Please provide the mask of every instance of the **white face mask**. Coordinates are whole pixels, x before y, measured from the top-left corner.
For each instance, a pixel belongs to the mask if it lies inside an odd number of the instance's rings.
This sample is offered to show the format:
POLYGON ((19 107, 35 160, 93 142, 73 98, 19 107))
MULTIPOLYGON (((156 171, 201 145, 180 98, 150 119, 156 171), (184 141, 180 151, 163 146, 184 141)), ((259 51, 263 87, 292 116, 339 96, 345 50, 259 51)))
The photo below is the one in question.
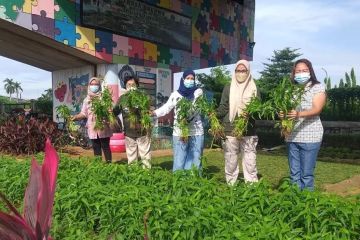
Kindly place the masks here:
POLYGON ((307 83, 311 76, 309 72, 303 72, 301 73, 296 73, 294 77, 294 80, 299 84, 303 84, 307 83))
POLYGON ((98 85, 90 85, 90 90, 92 93, 96 93, 100 90, 100 86, 98 85))
POLYGON ((237 82, 241 83, 245 81, 248 77, 248 74, 246 73, 235 73, 235 75, 237 82))

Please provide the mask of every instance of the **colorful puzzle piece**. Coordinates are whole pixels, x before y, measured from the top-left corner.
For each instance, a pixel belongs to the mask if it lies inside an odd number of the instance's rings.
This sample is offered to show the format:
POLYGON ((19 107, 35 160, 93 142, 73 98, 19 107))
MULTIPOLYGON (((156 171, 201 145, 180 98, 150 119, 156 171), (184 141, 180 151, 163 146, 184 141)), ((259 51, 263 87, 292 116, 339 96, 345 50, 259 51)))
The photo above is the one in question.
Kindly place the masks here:
POLYGON ((32 6, 37 6, 38 3, 37 0, 25 0, 25 2, 20 10, 25 13, 27 13, 31 14, 32 12, 32 6))
POLYGON ((156 62, 157 60, 157 45, 149 42, 144 42, 144 60, 146 60, 156 62))
POLYGON ((85 28, 87 27, 76 26, 76 47, 84 49, 85 51, 87 50, 91 52, 95 51, 95 30, 93 29, 85 28))
POLYGON ((195 24, 196 29, 197 28, 201 35, 205 34, 208 30, 208 23, 207 19, 206 14, 199 14, 199 15, 195 24))
POLYGON ((11 0, 13 1, 5 0, 0 0, 0 6, 3 6, 3 8, 1 8, 2 15, 4 16, 3 19, 7 19, 13 21, 15 21, 17 16, 18 16, 18 9, 21 9, 24 3, 24 0, 11 0))
POLYGON ((170 64, 170 60, 172 57, 171 52, 170 54, 170 50, 169 48, 164 46, 158 45, 158 63, 166 64, 168 65, 170 64))
POLYGON ((144 43, 143 41, 131 38, 129 38, 129 47, 130 45, 129 52, 129 57, 134 58, 140 59, 144 59, 144 43))
POLYGON ((32 9, 32 14, 38 15, 40 16, 44 16, 51 19, 54 19, 54 12, 60 10, 58 5, 55 5, 54 0, 37 0, 37 4, 35 7, 33 4, 32 9))
POLYGON ((52 38, 54 38, 55 32, 55 20, 51 18, 47 18, 44 11, 41 11, 42 15, 41 16, 33 14, 32 15, 32 29, 36 32, 49 37, 52 38))
POLYGON ((158 4, 159 6, 164 8, 171 9, 171 0, 160 0, 160 2, 158 4))
POLYGON ((67 18, 67 22, 75 24, 76 22, 76 6, 75 2, 68 0, 55 0, 55 5, 56 3, 59 7, 59 11, 56 11, 55 14, 55 19, 58 20, 63 21, 64 18, 67 18))
POLYGON ((114 34, 113 35, 113 54, 115 54, 121 56, 128 56, 129 50, 131 48, 129 45, 128 37, 121 36, 114 34))
POLYGON ((64 21, 55 20, 55 40, 56 40, 70 46, 75 47, 76 45, 76 27, 73 23, 69 22, 68 23, 68 18, 64 18, 64 21))
POLYGON ((196 41, 192 41, 192 55, 198 57, 200 57, 201 48, 200 47, 200 42, 196 41))
POLYGON ((113 38, 112 34, 113 33, 96 30, 95 33, 95 47, 96 51, 102 53, 104 48, 106 53, 112 55, 113 38))
POLYGON ((182 51, 180 50, 174 49, 170 49, 170 53, 172 56, 172 58, 170 60, 170 65, 172 65, 181 66, 182 60, 182 51))
POLYGON ((17 17, 14 23, 27 29, 32 30, 32 15, 28 13, 20 12, 19 12, 17 17))
POLYGON ((172 0, 171 3, 171 10, 172 10, 176 12, 180 12, 182 11, 181 4, 182 4, 180 0, 172 0))

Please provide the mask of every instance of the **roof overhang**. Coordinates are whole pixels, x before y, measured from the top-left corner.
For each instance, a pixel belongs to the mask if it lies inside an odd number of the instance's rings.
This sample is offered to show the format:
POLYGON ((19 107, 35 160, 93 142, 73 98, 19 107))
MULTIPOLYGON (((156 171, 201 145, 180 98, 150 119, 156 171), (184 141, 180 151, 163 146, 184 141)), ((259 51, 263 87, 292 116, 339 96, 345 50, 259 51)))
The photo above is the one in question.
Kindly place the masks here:
POLYGON ((24 63, 49 71, 53 71, 80 67, 99 64, 107 62, 96 57, 69 46, 66 45, 55 40, 2 19, 0 19, 0 55, 24 63))

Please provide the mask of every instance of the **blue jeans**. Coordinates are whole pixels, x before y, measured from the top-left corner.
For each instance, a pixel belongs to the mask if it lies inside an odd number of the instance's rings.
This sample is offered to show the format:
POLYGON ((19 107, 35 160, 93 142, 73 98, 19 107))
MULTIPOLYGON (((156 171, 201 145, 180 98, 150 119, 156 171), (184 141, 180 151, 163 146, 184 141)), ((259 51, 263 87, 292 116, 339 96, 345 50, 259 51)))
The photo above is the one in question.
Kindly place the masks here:
POLYGON ((177 136, 173 136, 173 154, 174 158, 173 167, 173 171, 180 170, 188 170, 194 167, 200 170, 201 168, 201 157, 203 152, 204 142, 204 135, 199 135, 195 136, 189 136, 187 143, 183 141, 177 136))
POLYGON ((316 164, 316 159, 322 142, 311 143, 288 142, 287 147, 288 145, 288 159, 290 171, 290 176, 292 183, 297 184, 301 190, 305 189, 305 188, 312 191, 314 188, 314 171, 316 164))

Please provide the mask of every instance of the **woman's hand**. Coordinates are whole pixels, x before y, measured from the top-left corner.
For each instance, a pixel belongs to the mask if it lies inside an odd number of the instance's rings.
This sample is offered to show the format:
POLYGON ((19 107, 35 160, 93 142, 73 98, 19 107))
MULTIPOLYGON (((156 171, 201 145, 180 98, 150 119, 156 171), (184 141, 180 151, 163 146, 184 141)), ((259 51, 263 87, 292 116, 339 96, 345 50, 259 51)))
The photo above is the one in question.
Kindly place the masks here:
POLYGON ((281 121, 282 120, 284 119, 284 115, 283 111, 280 111, 278 114, 278 115, 281 121))
POLYGON ((288 111, 287 118, 291 120, 298 119, 299 117, 299 112, 295 110, 291 110, 289 113, 288 111))

